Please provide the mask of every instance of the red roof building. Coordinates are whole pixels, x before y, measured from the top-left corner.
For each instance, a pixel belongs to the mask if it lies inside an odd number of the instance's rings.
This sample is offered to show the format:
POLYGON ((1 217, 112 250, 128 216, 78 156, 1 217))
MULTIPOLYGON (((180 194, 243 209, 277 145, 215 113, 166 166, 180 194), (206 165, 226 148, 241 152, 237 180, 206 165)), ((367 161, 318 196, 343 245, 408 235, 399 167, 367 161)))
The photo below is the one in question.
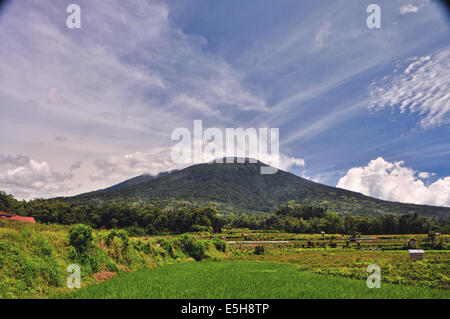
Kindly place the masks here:
POLYGON ((0 211, 0 219, 5 219, 15 221, 20 221, 27 222, 36 223, 35 219, 32 217, 26 217, 20 216, 16 214, 9 213, 3 212, 0 211))

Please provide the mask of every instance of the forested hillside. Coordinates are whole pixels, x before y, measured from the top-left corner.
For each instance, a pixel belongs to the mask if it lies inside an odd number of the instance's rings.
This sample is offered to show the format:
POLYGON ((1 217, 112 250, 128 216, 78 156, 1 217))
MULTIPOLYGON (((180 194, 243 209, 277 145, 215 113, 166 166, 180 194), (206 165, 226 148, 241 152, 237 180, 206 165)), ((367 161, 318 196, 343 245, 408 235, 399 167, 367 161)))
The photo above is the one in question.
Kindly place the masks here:
POLYGON ((202 206, 214 206, 220 211, 228 213, 271 213, 281 205, 292 200, 302 204, 320 206, 324 207, 341 215, 352 216, 380 216, 384 214, 396 214, 415 213, 425 216, 443 218, 450 218, 450 208, 389 202, 373 198, 354 192, 313 182, 290 173, 280 170, 276 174, 260 175, 260 168, 265 165, 261 162, 255 163, 246 163, 225 164, 215 163, 194 165, 181 170, 153 177, 143 175, 107 189, 83 194, 73 197, 62 199, 70 202, 91 203, 99 204, 124 202, 145 204, 163 201, 181 201, 202 206))

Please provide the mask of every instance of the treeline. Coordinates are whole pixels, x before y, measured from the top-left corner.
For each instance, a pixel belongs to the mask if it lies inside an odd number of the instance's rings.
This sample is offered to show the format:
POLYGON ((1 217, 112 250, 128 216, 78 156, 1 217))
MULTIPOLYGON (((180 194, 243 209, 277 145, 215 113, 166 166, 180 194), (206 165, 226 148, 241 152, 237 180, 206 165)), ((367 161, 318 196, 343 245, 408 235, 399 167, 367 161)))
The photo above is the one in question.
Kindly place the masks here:
POLYGON ((9 212, 19 212, 23 213, 24 211, 24 207, 27 203, 24 201, 19 201, 15 199, 12 195, 7 194, 4 192, 0 191, 0 211, 9 212))
POLYGON ((150 205, 136 205, 128 203, 108 204, 100 206, 89 204, 79 204, 69 203, 59 200, 49 200, 37 199, 29 201, 17 201, 10 195, 0 192, 0 211, 12 212, 27 216, 34 217, 39 223, 53 223, 67 225, 81 223, 96 228, 125 228, 133 235, 147 235, 166 233, 183 233, 193 231, 203 231, 220 232, 225 222, 218 214, 214 208, 190 206, 163 210, 158 207, 150 205))
POLYGON ((192 206, 180 208, 163 210, 159 207, 146 205, 142 206, 133 205, 125 203, 115 204, 107 204, 102 206, 75 204, 69 204, 58 201, 53 202, 43 201, 35 201, 26 207, 32 216, 39 221, 45 223, 71 224, 82 223, 97 228, 125 228, 132 234, 137 235, 169 233, 177 233, 179 234, 192 231, 209 231, 220 232, 223 225, 224 221, 220 219, 215 209, 207 207, 205 208, 192 206))
POLYGON ((0 192, 0 211, 13 212, 33 217, 40 223, 54 223, 67 225, 81 223, 97 228, 126 228, 131 235, 149 235, 167 233, 182 233, 194 231, 201 231, 220 232, 224 226, 236 228, 246 228, 258 230, 280 230, 293 233, 318 233, 322 231, 328 233, 351 234, 359 233, 366 234, 389 234, 428 233, 432 231, 444 233, 450 233, 450 221, 427 218, 417 214, 405 214, 400 216, 386 215, 377 218, 365 217, 343 216, 330 212, 326 212, 326 208, 306 205, 301 205, 291 202, 278 208, 274 214, 254 215, 241 214, 237 215, 220 215, 215 208, 190 206, 164 209, 151 205, 137 205, 129 203, 111 203, 100 206, 92 204, 69 203, 61 200, 48 200, 38 199, 30 201, 17 201, 11 196, 0 192))
POLYGON ((323 207, 305 206, 294 204, 288 204, 280 207, 274 214, 269 216, 253 215, 233 215, 228 217, 227 224, 232 227, 237 228, 245 228, 263 230, 281 230, 293 233, 318 233, 322 231, 327 233, 350 234, 362 233, 363 234, 417 234, 421 233, 425 234, 432 231, 450 234, 450 220, 438 220, 424 217, 416 213, 412 214, 404 214, 399 216, 387 215, 375 218, 347 216, 341 216, 335 213, 327 212, 323 207))

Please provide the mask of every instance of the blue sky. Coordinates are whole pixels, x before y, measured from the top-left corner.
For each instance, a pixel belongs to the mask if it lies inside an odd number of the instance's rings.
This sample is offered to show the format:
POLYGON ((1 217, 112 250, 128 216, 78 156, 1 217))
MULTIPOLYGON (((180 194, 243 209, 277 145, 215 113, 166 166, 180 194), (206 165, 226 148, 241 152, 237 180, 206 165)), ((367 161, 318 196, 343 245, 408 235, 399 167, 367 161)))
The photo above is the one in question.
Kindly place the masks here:
POLYGON ((450 206, 450 40, 449 18, 439 3, 432 1, 256 1, 183 0, 173 1, 9 1, 0 14, 0 155, 0 188, 19 197, 70 195, 105 187, 142 173, 154 173, 179 167, 170 161, 171 133, 175 127, 192 128, 194 119, 202 119, 204 127, 221 127, 280 127, 281 167, 301 176, 326 184, 350 189, 388 200, 450 206), (82 29, 67 29, 65 8, 71 2, 81 6, 82 29), (381 7, 381 29, 368 29, 366 8, 372 2, 381 7))

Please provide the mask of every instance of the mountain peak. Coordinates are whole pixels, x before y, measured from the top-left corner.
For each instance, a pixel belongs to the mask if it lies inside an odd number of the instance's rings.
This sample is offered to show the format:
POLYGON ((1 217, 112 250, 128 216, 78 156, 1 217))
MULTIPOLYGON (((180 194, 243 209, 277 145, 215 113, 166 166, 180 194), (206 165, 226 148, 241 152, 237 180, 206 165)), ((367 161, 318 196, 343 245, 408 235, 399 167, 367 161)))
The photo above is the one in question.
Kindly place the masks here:
POLYGON ((449 218, 450 208, 389 202, 369 197, 362 194, 313 182, 279 169, 275 174, 261 174, 260 168, 266 165, 259 161, 253 162, 249 158, 225 157, 221 159, 224 165, 220 165, 215 161, 189 166, 180 170, 162 173, 155 176, 143 175, 128 180, 104 190, 83 194, 65 199, 70 201, 113 202, 136 202, 143 203, 185 201, 201 206, 215 206, 219 211, 239 213, 256 213, 273 212, 281 205, 289 201, 295 201, 304 205, 322 206, 342 215, 376 216, 391 214, 417 213, 425 216, 449 218), (227 159, 235 164, 226 165, 227 159))
POLYGON ((220 164, 221 163, 225 163, 230 164, 228 163, 241 164, 254 164, 265 165, 265 164, 258 160, 254 158, 246 157, 220 157, 222 158, 217 158, 209 162, 210 163, 216 163, 220 164))

